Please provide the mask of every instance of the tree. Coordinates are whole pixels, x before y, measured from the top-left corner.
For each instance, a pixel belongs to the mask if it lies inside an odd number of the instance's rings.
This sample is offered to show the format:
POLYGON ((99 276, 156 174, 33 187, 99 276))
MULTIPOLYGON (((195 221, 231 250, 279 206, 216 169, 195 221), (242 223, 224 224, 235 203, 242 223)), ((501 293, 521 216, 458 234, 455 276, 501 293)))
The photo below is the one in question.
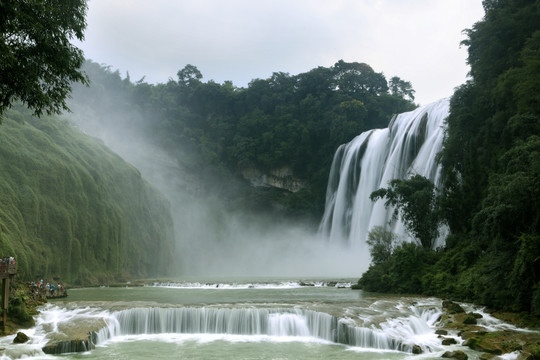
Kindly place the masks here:
POLYGON ((400 213, 406 228, 411 234, 417 238, 421 246, 430 250, 433 246, 435 241, 439 234, 439 225, 441 222, 437 205, 437 200, 434 189, 434 184, 423 176, 417 174, 407 180, 397 179, 391 180, 388 188, 381 188, 371 193, 370 198, 373 201, 384 198, 386 198, 385 207, 392 206, 396 207, 392 218, 395 222, 399 213, 400 213))
POLYGON ((391 257, 395 247, 397 236, 393 233, 384 229, 384 227, 380 226, 376 226, 371 229, 368 235, 367 243, 370 249, 373 264, 377 264, 389 261, 391 257))
POLYGON ((75 38, 83 41, 86 24, 85 19, 87 4, 85 0, 56 1, 45 1, 12 0, 8 1, 0 1, 0 115, 16 101, 20 100, 33 110, 35 115, 59 113, 63 110, 68 110, 66 99, 71 89, 72 82, 87 82, 86 76, 81 72, 80 68, 84 61, 84 53, 69 42, 75 38))
POLYGON ((393 76, 389 82, 389 88, 392 95, 397 96, 403 98, 407 98, 412 101, 414 101, 414 95, 415 91, 412 87, 412 84, 408 81, 403 80, 397 76, 393 76))
POLYGON ((184 87, 193 86, 200 83, 200 81, 203 77, 201 73, 196 66, 189 64, 182 69, 177 72, 179 86, 180 85, 184 87))

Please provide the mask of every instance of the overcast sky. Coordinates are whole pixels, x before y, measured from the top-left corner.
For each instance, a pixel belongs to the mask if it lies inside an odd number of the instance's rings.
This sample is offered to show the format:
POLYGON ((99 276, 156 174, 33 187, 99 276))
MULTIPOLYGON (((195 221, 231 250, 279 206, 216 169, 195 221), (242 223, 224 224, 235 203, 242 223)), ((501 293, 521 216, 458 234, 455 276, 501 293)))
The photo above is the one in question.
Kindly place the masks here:
POLYGON ((292 75, 308 71, 318 66, 329 67, 341 59, 347 62, 365 62, 377 72, 383 72, 388 79, 394 75, 411 82, 416 92, 416 102, 424 104, 452 95, 453 88, 465 82, 469 68, 466 64, 466 47, 460 48, 460 41, 464 39, 463 29, 469 28, 484 16, 480 0, 152 0, 89 0, 85 41, 80 45, 87 58, 119 70, 124 75, 128 71, 133 82, 145 76, 145 81, 152 83, 165 82, 170 78, 176 79, 176 73, 187 64, 195 65, 204 76, 203 81, 212 80, 220 83, 230 79, 236 86, 245 87, 253 78, 269 78, 273 72, 286 72, 292 75))

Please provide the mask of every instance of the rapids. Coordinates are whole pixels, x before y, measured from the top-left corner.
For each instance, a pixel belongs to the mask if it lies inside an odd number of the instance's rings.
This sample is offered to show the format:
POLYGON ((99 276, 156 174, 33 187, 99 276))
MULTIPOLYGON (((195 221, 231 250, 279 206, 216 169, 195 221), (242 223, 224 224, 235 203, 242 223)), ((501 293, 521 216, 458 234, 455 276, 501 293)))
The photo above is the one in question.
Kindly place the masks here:
MULTIPOLYGON (((424 352, 419 358, 434 359, 450 348, 465 350, 473 360, 478 354, 460 345, 445 348, 435 333, 436 325, 441 312, 441 300, 434 298, 380 296, 337 286, 349 281, 330 281, 214 282, 179 281, 155 282, 143 287, 72 289, 68 299, 53 301, 42 307, 34 328, 22 331, 32 338, 28 344, 12 345, 13 336, 0 337, 1 359, 30 358, 56 358, 51 355, 44 355, 41 349, 48 341, 75 329, 85 329, 102 324, 92 337, 95 348, 84 353, 61 355, 62 359, 114 359, 118 358, 141 359, 150 357, 200 359, 234 359, 238 358, 283 359, 406 359, 412 356, 413 346, 417 345, 424 352)), ((491 326, 505 327, 498 320, 486 317, 491 326)), ((457 334, 449 334, 459 340, 457 334)))

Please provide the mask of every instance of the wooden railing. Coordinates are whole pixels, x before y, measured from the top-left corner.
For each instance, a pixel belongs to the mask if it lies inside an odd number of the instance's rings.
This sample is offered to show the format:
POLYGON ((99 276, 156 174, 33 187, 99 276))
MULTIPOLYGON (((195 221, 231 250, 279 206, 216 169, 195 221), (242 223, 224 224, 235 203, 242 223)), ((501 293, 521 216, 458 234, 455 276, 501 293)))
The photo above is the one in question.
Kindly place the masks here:
POLYGON ((0 277, 5 277, 9 275, 12 275, 17 273, 17 265, 12 263, 5 264, 1 263, 3 264, 0 264, 0 277))

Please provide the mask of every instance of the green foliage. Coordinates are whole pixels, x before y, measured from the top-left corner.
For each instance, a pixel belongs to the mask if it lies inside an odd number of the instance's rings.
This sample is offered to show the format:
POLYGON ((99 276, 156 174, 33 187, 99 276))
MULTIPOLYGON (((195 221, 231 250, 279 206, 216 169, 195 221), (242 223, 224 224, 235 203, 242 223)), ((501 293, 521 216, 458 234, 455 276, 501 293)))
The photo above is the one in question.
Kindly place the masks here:
POLYGON ((392 95, 404 98, 408 98, 412 101, 414 101, 414 95, 415 91, 412 87, 411 83, 403 80, 396 76, 395 76, 390 79, 389 83, 390 91, 392 95))
POLYGON ((373 202, 379 199, 386 198, 385 207, 391 206, 396 207, 393 216, 393 220, 397 219, 398 214, 400 214, 405 226, 410 233, 418 239, 420 245, 427 249, 431 249, 439 233, 440 220, 435 193, 434 184, 423 176, 417 174, 408 179, 396 179, 389 181, 389 188, 382 188, 375 191, 370 194, 370 198, 373 202))
POLYGON ((25 108, 8 110, 0 131, 0 253, 4 256, 13 256, 17 259, 19 279, 28 280, 58 277, 66 282, 82 284, 129 277, 166 273, 173 245, 172 226, 168 202, 142 179, 139 172, 105 147, 78 132, 64 120, 46 117, 38 120, 30 116, 25 108), (23 124, 10 119, 17 115, 25 120, 23 124))
POLYGON ((75 38, 82 40, 84 36, 83 32, 86 26, 85 17, 87 5, 85 0, 59 1, 39 1, 12 0, 0 2, 0 115, 17 100, 22 101, 38 115, 44 113, 59 113, 67 108, 65 100, 70 91, 72 81, 86 82, 86 78, 79 70, 85 59, 81 50, 72 45, 71 41, 75 38))
POLYGON ((33 316, 37 314, 35 307, 30 304, 31 302, 29 298, 27 289, 25 289, 24 285, 19 285, 9 299, 8 310, 8 315, 13 319, 19 324, 23 326, 29 327, 34 325, 34 321, 33 316))
POLYGON ((146 132, 155 144, 174 156, 176 160, 186 165, 199 180, 204 192, 227 198, 240 198, 247 192, 244 188, 249 185, 242 180, 242 171, 254 169, 262 173, 284 168, 290 169, 295 177, 307 185, 302 194, 272 198, 286 212, 317 217, 323 213, 327 180, 334 152, 339 145, 349 141, 363 131, 378 127, 385 127, 393 114, 413 109, 415 105, 404 97, 406 92, 390 94, 384 74, 375 72, 368 64, 339 62, 330 68, 320 67, 294 76, 281 72, 274 72, 268 79, 253 79, 246 88, 236 88, 230 81, 219 84, 213 81, 204 82, 202 74, 194 65, 188 65, 178 72, 178 81, 171 80, 166 84, 151 85, 141 82, 132 83, 128 78, 122 79, 119 73, 91 62, 85 63, 85 70, 93 84, 89 87, 74 85, 72 106, 79 112, 92 111, 103 127, 115 126, 146 132), (230 179, 217 185, 210 179, 230 179), (114 124, 107 123, 110 118, 116 119, 114 124))
MULTIPOLYGON (((467 31, 468 39, 462 42, 469 47, 468 62, 471 66, 472 79, 457 89, 452 98, 443 150, 440 156, 443 188, 437 201, 441 214, 451 231, 443 253, 430 252, 433 262, 418 256, 419 268, 408 267, 414 252, 395 251, 387 262, 372 265, 359 282, 366 290, 394 292, 403 291, 399 278, 409 285, 416 284, 415 292, 479 303, 503 310, 527 311, 540 316, 540 70, 540 1, 510 0, 487 0, 483 2, 486 13, 485 18, 467 31)), ((378 190, 372 196, 389 198, 388 203, 399 206, 397 191, 393 187, 378 190)), ((416 221, 424 221, 421 216, 416 221)))
POLYGON ((373 264, 377 264, 389 261, 395 247, 397 238, 395 234, 387 230, 381 226, 376 226, 372 228, 368 235, 367 243, 369 247, 372 260, 373 264))
POLYGON ((439 257, 439 254, 413 243, 404 243, 395 248, 391 256, 387 261, 376 263, 372 263, 370 267, 362 276, 358 282, 358 286, 364 290, 368 291, 379 292, 406 293, 423 293, 423 278, 432 271, 433 265, 439 257))

